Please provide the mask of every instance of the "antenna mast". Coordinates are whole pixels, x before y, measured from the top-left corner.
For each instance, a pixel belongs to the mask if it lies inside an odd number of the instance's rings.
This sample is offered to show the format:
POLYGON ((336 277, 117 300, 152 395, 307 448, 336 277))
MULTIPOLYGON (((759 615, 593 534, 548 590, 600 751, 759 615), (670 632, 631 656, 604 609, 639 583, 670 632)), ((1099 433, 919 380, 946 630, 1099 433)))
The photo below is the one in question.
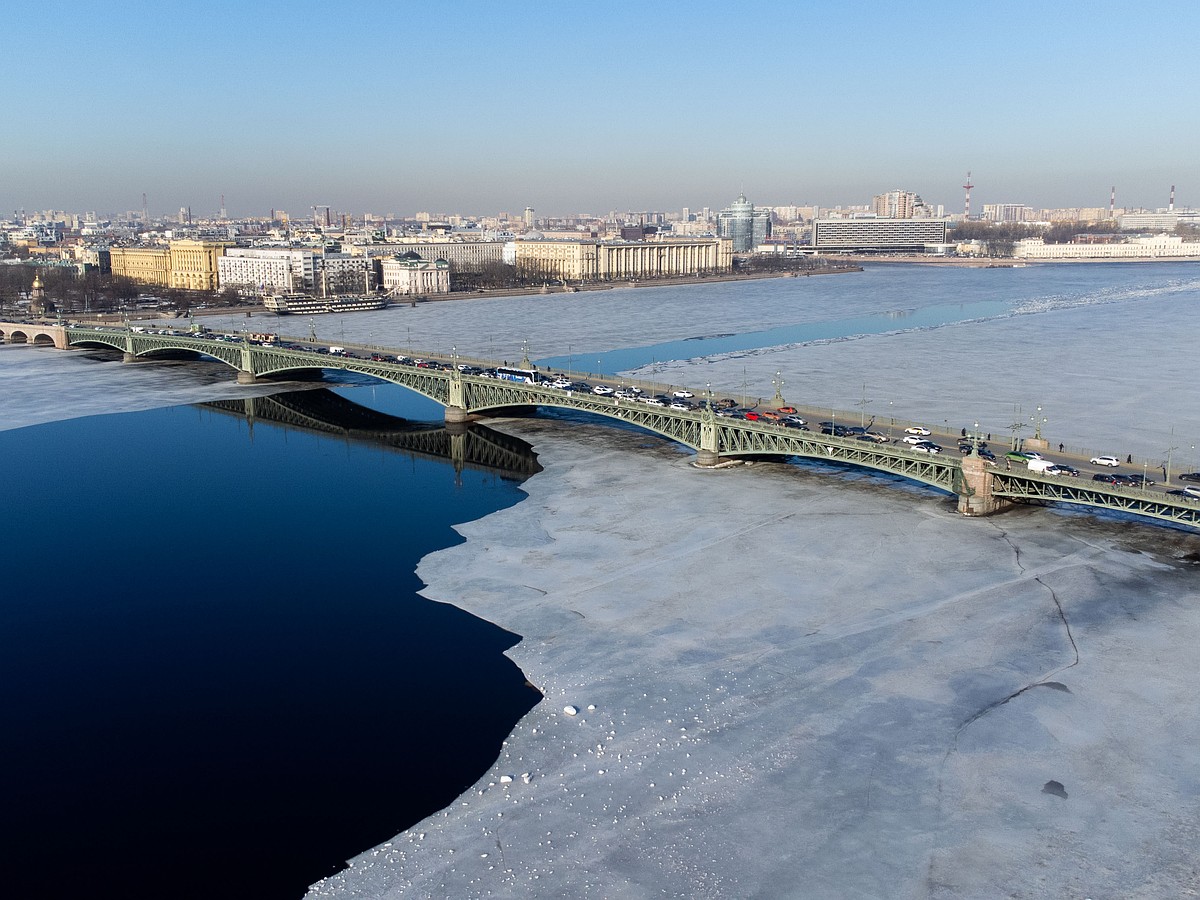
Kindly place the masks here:
POLYGON ((970 220, 970 191, 974 186, 971 180, 971 173, 968 171, 965 184, 963 186, 965 193, 965 211, 964 216, 965 220, 970 220))

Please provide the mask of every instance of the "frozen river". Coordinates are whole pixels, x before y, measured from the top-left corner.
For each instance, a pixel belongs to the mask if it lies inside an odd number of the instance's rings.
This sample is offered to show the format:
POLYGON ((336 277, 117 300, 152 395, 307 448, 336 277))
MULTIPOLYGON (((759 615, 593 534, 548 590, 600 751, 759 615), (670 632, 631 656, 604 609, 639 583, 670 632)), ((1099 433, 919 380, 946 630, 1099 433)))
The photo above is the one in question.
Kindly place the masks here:
MULTIPOLYGON (((525 483, 526 501, 458 528, 466 542, 426 557, 417 568, 428 598, 445 601, 524 637, 508 654, 546 696, 514 729, 493 769, 453 805, 353 861, 348 870, 312 886, 312 897, 746 897, 1164 897, 1200 889, 1194 849, 1200 841, 1194 646, 1200 638, 1197 535, 1081 512, 1023 508, 985 521, 958 518, 948 497, 894 479, 809 465, 762 464, 721 471, 696 471, 683 450, 639 432, 537 419, 500 424, 534 444, 545 470, 525 483)), ((1194 468, 1200 403, 1190 386, 1200 270, 1190 265, 1118 265, 984 270, 873 266, 860 275, 428 304, 316 323, 323 336, 514 359, 526 339, 535 358, 584 356, 721 335, 766 335, 708 354, 665 353, 645 363, 659 379, 769 397, 778 372, 790 401, 852 410, 865 396, 874 415, 1005 428, 1041 405, 1050 441, 1158 460, 1171 448, 1177 468, 1194 468), (804 328, 887 316, 896 327, 807 334, 804 328), (912 313, 959 303, 959 314, 906 327, 912 313)), ((173 396, 190 400, 245 389, 189 382, 172 369, 173 396)), ((84 390, 48 415, 112 401, 84 390)), ((379 770, 380 783, 421 773, 379 770)), ((155 403, 150 372, 139 398, 155 403)))

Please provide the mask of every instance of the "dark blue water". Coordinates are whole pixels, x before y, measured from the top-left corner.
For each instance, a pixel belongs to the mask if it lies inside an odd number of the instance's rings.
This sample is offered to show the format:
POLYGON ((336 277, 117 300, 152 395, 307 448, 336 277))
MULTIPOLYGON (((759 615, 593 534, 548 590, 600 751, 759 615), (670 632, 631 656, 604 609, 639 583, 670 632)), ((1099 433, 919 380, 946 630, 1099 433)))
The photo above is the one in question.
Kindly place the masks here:
POLYGON ((301 897, 309 883, 452 801, 490 766, 513 725, 541 698, 503 653, 520 638, 453 607, 420 599, 414 565, 424 554, 460 541, 450 527, 517 502, 522 494, 511 478, 351 440, 192 407, 85 418, 0 433, 0 457, 5 461, 3 599, 0 605, 0 679, 3 893, 11 897, 301 897))

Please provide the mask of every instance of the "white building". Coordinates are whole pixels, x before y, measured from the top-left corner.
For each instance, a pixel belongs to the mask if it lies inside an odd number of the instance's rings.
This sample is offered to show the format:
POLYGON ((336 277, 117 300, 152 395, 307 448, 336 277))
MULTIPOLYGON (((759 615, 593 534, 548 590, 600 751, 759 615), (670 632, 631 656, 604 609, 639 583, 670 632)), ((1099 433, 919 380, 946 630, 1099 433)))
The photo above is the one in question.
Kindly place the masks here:
POLYGON ((388 258, 381 261, 383 286, 388 295, 407 295, 411 296, 449 293, 450 289, 450 266, 443 258, 432 262, 410 256, 388 258))
POLYGON ((1189 242, 1176 235, 1161 234, 1148 237, 1137 238, 1121 243, 1047 244, 1040 238, 1025 239, 1014 243, 1014 258, 1036 260, 1200 258, 1200 242, 1189 242))
POLYGON ((315 284, 316 261, 317 254, 311 250, 287 248, 235 248, 226 248, 225 255, 217 259, 219 286, 265 294, 311 291, 315 284))
POLYGON ((428 260, 444 259, 455 272, 482 272, 488 265, 502 262, 504 241, 491 240, 457 240, 435 241, 404 239, 398 242, 373 243, 354 246, 349 249, 352 253, 375 257, 389 257, 411 251, 428 260))

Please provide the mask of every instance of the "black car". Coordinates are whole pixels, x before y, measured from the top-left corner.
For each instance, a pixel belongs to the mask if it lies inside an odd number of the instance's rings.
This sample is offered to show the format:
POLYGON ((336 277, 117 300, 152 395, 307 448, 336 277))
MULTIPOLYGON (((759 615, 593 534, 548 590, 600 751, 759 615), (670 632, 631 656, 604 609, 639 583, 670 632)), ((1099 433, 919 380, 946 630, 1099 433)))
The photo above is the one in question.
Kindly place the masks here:
POLYGON ((1068 465, 1060 464, 1055 464, 1052 468, 1052 474, 1067 476, 1077 477, 1079 473, 1078 469, 1068 465))
POLYGON ((1102 482, 1112 484, 1123 484, 1123 483, 1119 476, 1114 475, 1110 473, 1095 473, 1092 477, 1092 481, 1102 482))
POLYGON ((1192 482, 1200 482, 1200 472, 1192 472, 1190 473, 1183 473, 1178 476, 1181 480, 1192 482))

